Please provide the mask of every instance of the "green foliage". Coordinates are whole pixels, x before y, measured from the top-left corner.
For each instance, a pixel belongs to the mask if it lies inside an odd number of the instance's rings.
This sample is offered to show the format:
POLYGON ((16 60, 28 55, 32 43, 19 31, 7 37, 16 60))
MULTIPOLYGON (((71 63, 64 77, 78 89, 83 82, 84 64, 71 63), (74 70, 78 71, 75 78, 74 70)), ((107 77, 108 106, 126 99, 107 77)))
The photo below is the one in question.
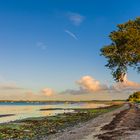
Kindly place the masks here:
POLYGON ((140 102, 140 91, 136 92, 133 93, 133 94, 129 96, 128 101, 136 102, 140 102))
POLYGON ((130 20, 127 22, 126 23, 117 25, 117 29, 118 30, 111 32, 109 36, 112 42, 110 45, 104 46, 101 50, 101 55, 105 56, 105 58, 107 58, 108 63, 105 65, 110 69, 111 69, 113 77, 117 82, 123 82, 124 75, 128 72, 127 71, 128 67, 132 67, 138 70, 139 73, 140 71, 140 17, 134 20, 130 20))

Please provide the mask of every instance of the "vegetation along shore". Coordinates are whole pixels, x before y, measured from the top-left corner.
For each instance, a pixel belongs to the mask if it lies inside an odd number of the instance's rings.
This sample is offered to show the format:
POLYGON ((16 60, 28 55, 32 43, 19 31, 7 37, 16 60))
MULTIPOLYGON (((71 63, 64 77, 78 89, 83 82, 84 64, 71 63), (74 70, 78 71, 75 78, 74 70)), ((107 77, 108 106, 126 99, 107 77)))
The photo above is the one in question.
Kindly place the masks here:
POLYGON ((35 118, 29 118, 22 120, 6 123, 0 125, 0 139, 41 139, 44 137, 48 137, 49 135, 59 133, 65 131, 66 128, 75 126, 76 125, 90 120, 102 114, 109 112, 118 108, 121 106, 122 106, 122 104, 118 104, 117 106, 117 104, 106 107, 105 107, 94 109, 74 109, 74 112, 70 113, 67 113, 59 114, 56 116, 41 117, 35 118))

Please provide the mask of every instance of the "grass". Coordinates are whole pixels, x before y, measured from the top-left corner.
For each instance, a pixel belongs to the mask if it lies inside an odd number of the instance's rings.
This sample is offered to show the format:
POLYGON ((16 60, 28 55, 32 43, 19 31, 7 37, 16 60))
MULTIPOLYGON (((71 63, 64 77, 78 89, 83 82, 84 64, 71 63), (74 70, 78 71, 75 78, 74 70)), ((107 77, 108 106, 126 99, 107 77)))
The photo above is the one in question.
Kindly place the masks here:
POLYGON ((55 134, 55 133, 63 131, 64 129, 68 127, 72 127, 77 124, 80 123, 85 122, 102 114, 105 113, 109 112, 120 107, 120 105, 113 105, 115 106, 101 108, 95 109, 75 109, 75 113, 68 113, 60 114, 56 116, 43 117, 35 118, 23 119, 25 120, 18 121, 0 125, 0 139, 23 139, 28 140, 41 139, 41 137, 50 135, 51 134, 55 134))

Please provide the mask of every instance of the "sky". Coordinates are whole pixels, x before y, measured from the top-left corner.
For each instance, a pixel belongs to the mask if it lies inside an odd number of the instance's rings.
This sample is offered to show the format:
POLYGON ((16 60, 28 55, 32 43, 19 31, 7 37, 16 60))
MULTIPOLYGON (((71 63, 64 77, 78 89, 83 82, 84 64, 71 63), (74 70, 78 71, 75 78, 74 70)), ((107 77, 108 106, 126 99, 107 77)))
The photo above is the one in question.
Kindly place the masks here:
POLYGON ((139 16, 140 10, 139 6, 140 2, 139 0, 116 0, 118 1, 110 0, 19 0, 1 0, 0 3, 0 76, 0 99, 19 99, 23 100, 25 99, 34 100, 38 99, 42 100, 72 100, 117 99, 124 99, 128 97, 133 90, 138 90, 140 87, 139 81, 140 75, 131 69, 129 69, 126 81, 123 85, 114 82, 109 70, 105 67, 106 61, 104 57, 100 56, 100 50, 103 46, 111 43, 109 36, 110 32, 116 29, 116 25, 127 21, 130 19, 134 19, 139 16))

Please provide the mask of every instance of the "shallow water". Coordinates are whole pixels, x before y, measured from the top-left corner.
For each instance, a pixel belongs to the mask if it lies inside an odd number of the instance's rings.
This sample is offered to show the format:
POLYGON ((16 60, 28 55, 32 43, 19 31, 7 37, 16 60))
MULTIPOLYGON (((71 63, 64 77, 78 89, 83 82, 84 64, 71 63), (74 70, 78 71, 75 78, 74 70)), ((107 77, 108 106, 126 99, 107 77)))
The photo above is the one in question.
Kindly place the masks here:
POLYGON ((23 119, 33 117, 50 116, 56 115, 59 114, 68 112, 72 112, 74 108, 95 108, 107 106, 108 105, 103 104, 87 103, 75 103, 71 104, 59 103, 55 104, 57 103, 51 104, 53 103, 25 103, 21 102, 23 103, 0 103, 0 115, 9 114, 16 114, 13 116, 1 117, 0 119, 0 123, 9 122, 11 121, 23 119), (65 109, 70 108, 70 110, 48 110, 40 111, 40 109, 46 109, 49 108, 63 108, 65 109))

